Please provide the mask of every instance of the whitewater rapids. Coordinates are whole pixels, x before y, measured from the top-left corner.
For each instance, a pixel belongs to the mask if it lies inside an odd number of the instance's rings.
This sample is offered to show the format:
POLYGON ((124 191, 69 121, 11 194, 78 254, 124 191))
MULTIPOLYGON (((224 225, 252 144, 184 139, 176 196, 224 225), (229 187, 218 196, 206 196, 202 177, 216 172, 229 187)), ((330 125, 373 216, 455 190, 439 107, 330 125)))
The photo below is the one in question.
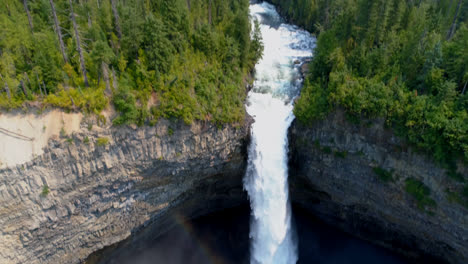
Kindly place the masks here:
POLYGON ((260 4, 251 4, 250 9, 251 20, 259 22, 264 45, 263 57, 255 67, 255 77, 254 86, 248 96, 247 111, 255 120, 252 126, 252 138, 249 148, 249 157, 247 173, 244 179, 244 187, 248 192, 252 212, 250 232, 251 244, 251 264, 289 264, 296 263, 298 258, 297 245, 293 228, 291 224, 291 209, 288 197, 287 131, 294 118, 292 110, 294 98, 298 95, 302 82, 299 67, 304 60, 311 57, 315 41, 309 33, 294 26, 283 23, 274 6, 264 2, 260 4))

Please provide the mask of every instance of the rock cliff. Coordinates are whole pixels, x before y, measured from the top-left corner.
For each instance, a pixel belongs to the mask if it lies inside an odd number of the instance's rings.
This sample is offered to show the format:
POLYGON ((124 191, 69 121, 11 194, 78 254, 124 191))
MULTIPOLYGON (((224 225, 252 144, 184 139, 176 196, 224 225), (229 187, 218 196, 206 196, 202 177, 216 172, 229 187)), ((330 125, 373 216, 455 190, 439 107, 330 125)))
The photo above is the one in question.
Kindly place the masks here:
POLYGON ((171 226, 171 222, 180 217, 191 217, 246 202, 246 197, 241 186, 246 164, 246 149, 249 123, 242 127, 226 126, 220 129, 209 123, 196 123, 189 125, 161 120, 153 127, 129 128, 103 128, 95 127, 90 131, 83 121, 80 129, 69 136, 56 137, 49 140, 42 154, 25 163, 0 170, 0 263, 76 263, 84 260, 93 252, 126 239, 146 226, 151 226, 159 232, 171 226))
MULTIPOLYGON (((431 256, 441 263, 445 261, 452 263, 468 263, 468 210, 460 204, 448 201, 449 190, 460 190, 462 183, 454 181, 446 176, 446 171, 437 166, 425 155, 416 153, 401 140, 384 127, 383 120, 365 120, 358 124, 353 124, 347 121, 342 111, 335 111, 324 120, 315 122, 311 127, 294 122, 290 129, 290 189, 293 202, 308 210, 326 222, 362 238, 417 258, 422 255, 431 256), (408 190, 408 179, 425 185, 429 190, 423 198, 430 202, 422 204, 408 190)), ((458 173, 468 180, 468 170, 459 164, 458 173)))

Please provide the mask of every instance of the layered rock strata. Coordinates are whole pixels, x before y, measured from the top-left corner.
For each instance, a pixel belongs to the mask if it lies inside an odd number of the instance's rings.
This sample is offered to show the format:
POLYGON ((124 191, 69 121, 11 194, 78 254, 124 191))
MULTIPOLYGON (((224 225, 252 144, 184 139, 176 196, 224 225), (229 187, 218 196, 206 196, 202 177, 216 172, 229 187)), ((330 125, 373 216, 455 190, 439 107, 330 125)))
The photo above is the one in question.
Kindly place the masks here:
POLYGON ((228 126, 219 128, 209 123, 196 123, 189 125, 161 120, 153 127, 129 128, 93 128, 90 132, 84 123, 79 131, 67 136, 51 138, 43 154, 26 163, 0 170, 0 263, 80 263, 93 252, 126 239, 146 226, 151 226, 160 233, 171 226, 171 222, 180 217, 192 217, 245 202, 247 198, 241 186, 246 164, 246 149, 249 123, 242 127, 228 126))
MULTIPOLYGON (((437 263, 468 263, 468 212, 467 208, 451 199, 449 193, 459 193, 464 184, 447 177, 447 171, 438 166, 426 155, 416 152, 388 129, 384 128, 383 120, 363 120, 359 125, 348 122, 343 111, 335 111, 324 120, 315 122, 310 126, 305 126, 295 121, 290 129, 290 188, 293 202, 301 206, 328 223, 360 237, 417 258, 426 255, 437 263), (433 200, 435 205, 422 205, 407 189, 407 178, 422 183, 431 191, 425 198, 433 200)), ((460 163, 457 172, 468 182, 468 170, 460 163)))

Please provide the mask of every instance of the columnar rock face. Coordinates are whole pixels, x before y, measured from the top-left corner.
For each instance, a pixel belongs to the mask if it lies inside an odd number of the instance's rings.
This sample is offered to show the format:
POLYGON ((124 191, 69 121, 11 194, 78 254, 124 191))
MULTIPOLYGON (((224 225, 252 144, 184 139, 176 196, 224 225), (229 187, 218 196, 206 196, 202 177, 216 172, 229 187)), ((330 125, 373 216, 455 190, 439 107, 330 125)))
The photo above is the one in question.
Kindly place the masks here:
POLYGON ((172 216, 191 217, 247 201, 241 185, 246 163, 246 141, 248 137, 248 124, 244 127, 227 126, 221 129, 209 123, 196 123, 190 126, 162 120, 154 127, 130 128, 95 128, 89 131, 85 125, 68 137, 51 139, 43 154, 24 164, 0 170, 0 263, 77 263, 84 260, 90 254, 106 246, 122 241, 146 226, 158 223, 157 227, 168 228, 171 224, 172 216))
MULTIPOLYGON (((326 222, 360 237, 415 257, 423 253, 440 259, 438 263, 448 262, 453 263, 468 263, 468 209, 448 199, 448 191, 459 191, 463 184, 446 176, 446 171, 437 166, 425 156, 414 152, 389 131, 385 129, 381 120, 367 120, 358 125, 354 125, 347 121, 342 111, 333 112, 326 120, 316 122, 311 126, 304 126, 295 121, 290 129, 290 153, 291 157, 290 180, 291 195, 293 202, 307 209, 326 222), (407 192, 405 180, 411 178, 425 184, 431 191, 429 198, 435 201, 436 206, 418 208, 417 200, 407 192), (389 172, 382 176, 383 171, 389 172)), ((468 170, 459 163, 458 172, 468 181, 468 170)))

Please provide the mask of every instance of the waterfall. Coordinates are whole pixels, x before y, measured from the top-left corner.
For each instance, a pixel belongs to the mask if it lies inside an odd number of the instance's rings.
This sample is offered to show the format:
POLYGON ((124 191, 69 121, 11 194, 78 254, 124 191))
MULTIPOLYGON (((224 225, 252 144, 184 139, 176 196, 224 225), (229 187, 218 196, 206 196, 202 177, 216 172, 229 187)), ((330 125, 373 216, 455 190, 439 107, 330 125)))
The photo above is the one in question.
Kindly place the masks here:
POLYGON ((256 72, 254 86, 248 96, 247 105, 247 111, 255 120, 252 126, 252 138, 249 148, 249 158, 247 171, 244 181, 244 187, 247 191, 250 199, 252 212, 250 232, 251 244, 251 264, 288 264, 297 262, 297 247, 294 237, 294 231, 291 224, 291 210, 288 198, 287 130, 294 118, 292 111, 294 98, 298 95, 302 82, 299 67, 304 59, 312 56, 312 50, 315 40, 309 33, 294 26, 282 23, 281 18, 273 6, 264 2, 260 4, 251 4, 250 9, 251 19, 259 21, 264 45, 264 52, 263 57, 255 67, 256 72))

